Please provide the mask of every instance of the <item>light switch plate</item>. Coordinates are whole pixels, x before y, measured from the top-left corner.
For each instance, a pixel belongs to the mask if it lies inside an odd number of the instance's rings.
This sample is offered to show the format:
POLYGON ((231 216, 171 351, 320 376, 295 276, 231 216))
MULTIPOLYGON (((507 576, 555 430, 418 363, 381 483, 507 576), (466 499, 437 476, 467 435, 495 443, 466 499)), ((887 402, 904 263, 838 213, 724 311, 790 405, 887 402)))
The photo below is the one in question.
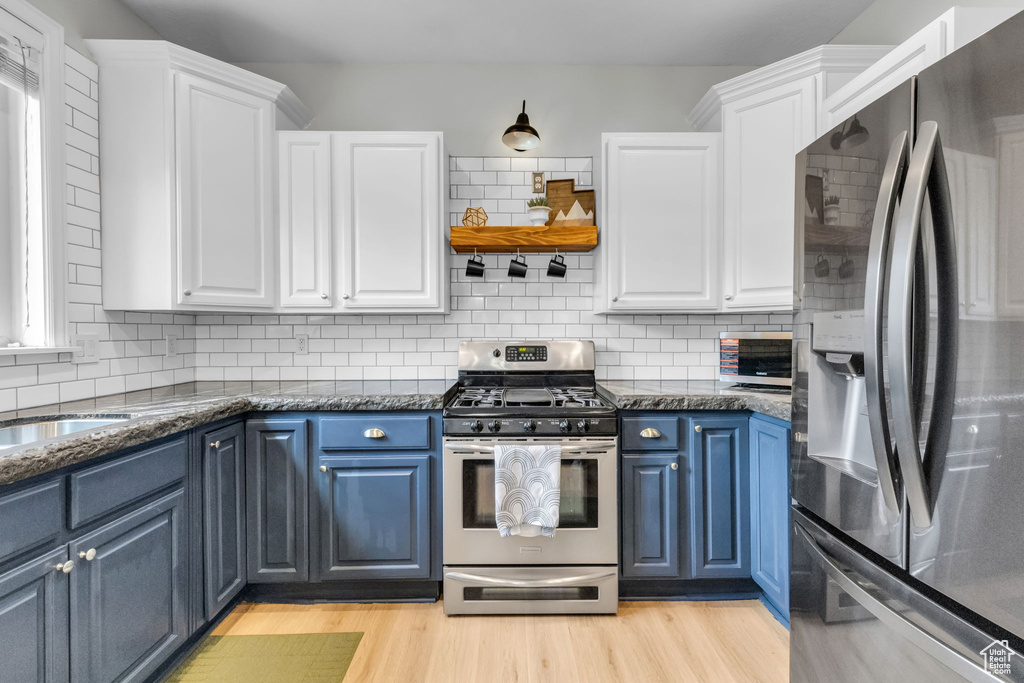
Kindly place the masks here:
POLYGON ((532 192, 536 194, 541 194, 545 192, 544 172, 532 172, 532 192))
POLYGON ((77 334, 71 336, 71 345, 77 347, 72 356, 72 364, 98 363, 99 359, 98 350, 99 335, 95 334, 77 334))

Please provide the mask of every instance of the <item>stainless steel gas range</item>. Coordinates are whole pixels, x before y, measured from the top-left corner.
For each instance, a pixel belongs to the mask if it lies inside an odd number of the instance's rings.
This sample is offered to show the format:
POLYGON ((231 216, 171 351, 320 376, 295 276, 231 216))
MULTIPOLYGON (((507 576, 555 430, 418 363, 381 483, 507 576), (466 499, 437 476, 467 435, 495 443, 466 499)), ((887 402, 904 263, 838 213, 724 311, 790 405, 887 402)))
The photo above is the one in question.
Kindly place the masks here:
POLYGON ((459 387, 444 412, 443 513, 444 606, 447 614, 570 613, 616 613, 618 601, 617 418, 613 403, 595 384, 593 343, 582 341, 552 341, 544 342, 461 342, 459 357, 459 387), (561 445, 560 522, 554 537, 500 537, 495 522, 494 446, 505 443, 561 445))

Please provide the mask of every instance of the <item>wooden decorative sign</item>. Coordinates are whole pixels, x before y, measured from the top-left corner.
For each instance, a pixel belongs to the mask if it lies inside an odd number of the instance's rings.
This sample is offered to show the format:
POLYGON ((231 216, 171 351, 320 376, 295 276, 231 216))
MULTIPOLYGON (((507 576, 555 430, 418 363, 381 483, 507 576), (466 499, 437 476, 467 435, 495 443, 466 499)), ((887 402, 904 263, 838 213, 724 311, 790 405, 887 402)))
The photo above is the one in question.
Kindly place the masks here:
POLYGON ((546 192, 551 209, 547 225, 551 226, 559 212, 566 216, 572 211, 574 203, 578 202, 584 214, 593 213, 592 225, 596 225, 596 210, 594 190, 575 190, 575 182, 572 178, 563 180, 549 180, 546 184, 546 192))

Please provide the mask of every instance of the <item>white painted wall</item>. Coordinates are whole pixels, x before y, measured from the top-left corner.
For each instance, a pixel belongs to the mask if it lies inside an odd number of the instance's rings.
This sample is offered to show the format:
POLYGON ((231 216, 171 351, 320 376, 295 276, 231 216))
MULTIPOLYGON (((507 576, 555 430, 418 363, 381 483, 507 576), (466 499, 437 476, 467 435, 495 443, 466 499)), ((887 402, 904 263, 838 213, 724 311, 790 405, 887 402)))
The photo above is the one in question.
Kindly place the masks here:
POLYGON ((315 114, 312 130, 443 130, 447 149, 454 156, 508 156, 509 150, 499 140, 505 129, 515 121, 523 99, 527 99, 527 113, 543 139, 540 148, 522 156, 554 157, 599 156, 601 132, 692 131, 686 116, 711 85, 749 71, 754 67, 654 67, 383 64, 320 64, 246 63, 238 65, 288 85, 315 114))
POLYGON ((1015 7, 1024 10, 1024 0, 877 0, 831 41, 835 44, 869 44, 896 45, 904 41, 953 6, 971 7, 1015 7))
POLYGON ((118 0, 27 0, 63 26, 65 30, 65 42, 84 55, 90 55, 83 38, 136 39, 159 39, 160 35, 118 0))

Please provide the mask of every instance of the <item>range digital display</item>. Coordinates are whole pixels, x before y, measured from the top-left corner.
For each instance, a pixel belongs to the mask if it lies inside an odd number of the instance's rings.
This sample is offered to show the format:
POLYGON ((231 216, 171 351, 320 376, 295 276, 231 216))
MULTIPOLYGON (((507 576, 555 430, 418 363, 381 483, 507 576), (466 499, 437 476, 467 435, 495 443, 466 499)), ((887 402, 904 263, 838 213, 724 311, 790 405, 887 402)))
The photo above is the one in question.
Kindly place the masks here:
POLYGON ((539 345, 537 346, 509 346, 505 347, 505 357, 506 361, 515 362, 542 362, 548 360, 548 350, 546 346, 539 345))

